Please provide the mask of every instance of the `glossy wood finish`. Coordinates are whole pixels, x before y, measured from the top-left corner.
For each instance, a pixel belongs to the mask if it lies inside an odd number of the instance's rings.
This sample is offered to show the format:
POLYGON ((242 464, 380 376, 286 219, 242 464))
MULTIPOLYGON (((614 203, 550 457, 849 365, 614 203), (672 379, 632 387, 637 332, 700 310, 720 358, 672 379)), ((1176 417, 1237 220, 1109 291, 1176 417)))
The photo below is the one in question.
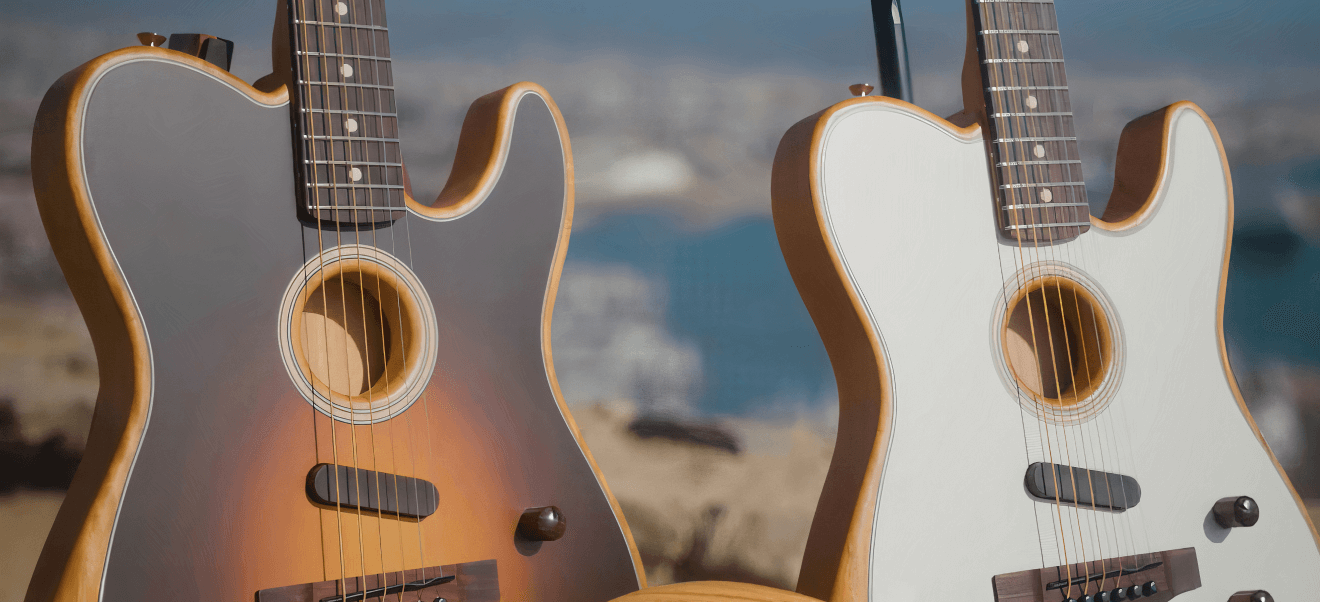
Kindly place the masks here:
POLYGON ((647 588, 618 598, 614 602, 819 602, 813 598, 792 592, 754 584, 714 581, 703 581, 671 584, 647 588))
POLYGON ((42 213, 54 247, 92 331, 102 369, 102 389, 85 460, 37 567, 26 601, 197 599, 249 600, 261 589, 444 564, 496 559, 505 599, 604 601, 637 588, 642 583, 635 550, 558 394, 549 353, 549 321, 571 220, 571 161, 561 118, 547 94, 527 83, 494 94, 510 133, 487 179, 494 183, 461 218, 438 224, 413 215, 390 228, 358 233, 308 230, 295 219, 289 117, 283 90, 264 94, 194 58, 144 46, 107 55, 69 74, 47 95, 34 137, 34 171, 42 213), (439 360, 425 396, 401 415, 371 426, 331 423, 295 391, 276 345, 278 307, 283 292, 305 261, 335 244, 360 243, 383 248, 411 266, 431 296, 439 326, 439 360), (313 505, 305 493, 306 472, 323 461, 426 479, 440 488, 440 509, 420 523, 313 505), (523 509, 554 504, 574 526, 557 542, 518 541, 513 534, 523 509))

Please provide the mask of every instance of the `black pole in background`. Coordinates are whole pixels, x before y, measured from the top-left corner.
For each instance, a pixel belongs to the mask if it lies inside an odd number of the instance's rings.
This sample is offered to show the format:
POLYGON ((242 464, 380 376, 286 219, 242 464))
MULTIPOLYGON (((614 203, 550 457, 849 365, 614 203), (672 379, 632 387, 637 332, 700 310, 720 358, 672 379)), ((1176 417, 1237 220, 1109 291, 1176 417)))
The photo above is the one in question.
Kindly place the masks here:
POLYGON ((885 96, 913 102, 912 88, 905 37, 899 0, 871 0, 879 69, 880 93, 885 96))

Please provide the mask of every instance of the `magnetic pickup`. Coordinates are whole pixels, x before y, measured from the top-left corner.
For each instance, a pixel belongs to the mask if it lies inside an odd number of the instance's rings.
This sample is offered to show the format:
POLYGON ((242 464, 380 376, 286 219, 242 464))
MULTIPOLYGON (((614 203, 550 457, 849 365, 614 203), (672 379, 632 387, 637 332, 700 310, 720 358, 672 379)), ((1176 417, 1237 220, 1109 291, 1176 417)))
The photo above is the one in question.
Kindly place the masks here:
POLYGON ((308 496, 314 503, 394 516, 423 519, 435 512, 438 506, 438 489, 431 483, 421 479, 341 465, 317 464, 308 474, 306 486, 308 496))
POLYGON ((1063 504, 1074 504, 1079 507, 1123 511, 1136 505, 1140 501, 1141 490, 1137 481, 1129 476, 1048 463, 1033 463, 1027 469, 1025 483, 1029 493, 1040 500, 1063 504))

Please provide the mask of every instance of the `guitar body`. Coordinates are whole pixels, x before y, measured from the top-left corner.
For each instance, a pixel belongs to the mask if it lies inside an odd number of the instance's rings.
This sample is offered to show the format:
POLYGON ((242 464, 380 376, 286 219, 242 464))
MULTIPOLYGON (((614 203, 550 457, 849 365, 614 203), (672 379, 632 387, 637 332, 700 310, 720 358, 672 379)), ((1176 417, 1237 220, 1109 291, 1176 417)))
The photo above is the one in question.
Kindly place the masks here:
MULTIPOLYGON (((1050 246, 1020 248, 996 234, 985 138, 978 125, 961 128, 902 101, 871 97, 846 101, 800 123, 785 136, 776 159, 773 193, 776 227, 790 270, 829 350, 840 390, 840 438, 808 543, 798 591, 824 600, 1018 600, 995 595, 991 578, 1020 571, 1194 547, 1201 586, 1178 596, 1178 600, 1221 602, 1240 591, 1267 590, 1278 600, 1312 599, 1320 588, 1320 555, 1314 528, 1245 408, 1227 360, 1221 319, 1232 223, 1231 182, 1218 136, 1205 114, 1189 103, 1179 103, 1134 122, 1125 133, 1119 158, 1120 178, 1109 213, 1078 239, 1050 246), (1018 384, 1004 366, 1001 319, 1023 272, 1058 267, 1093 285, 1121 332, 1113 339, 1112 397, 1087 420, 1069 423, 1043 419, 1023 406, 1018 384), (1038 500, 1024 486, 1025 470, 1038 461, 1131 475, 1140 483, 1140 503, 1122 513, 1038 500), (1221 497, 1252 496, 1261 508, 1257 525, 1230 529, 1216 525, 1209 511, 1221 497)), ((1043 599, 1065 599, 1057 589, 1043 599)))
POLYGON ((26 601, 253 600, 257 590, 494 558, 504 600, 606 600, 639 588, 640 568, 627 531, 559 395, 549 349, 549 322, 572 221, 571 154, 558 110, 540 87, 522 83, 475 102, 463 134, 453 182, 467 179, 473 190, 463 205, 435 220, 409 199, 411 215, 387 228, 318 231, 295 217, 289 106, 283 87, 265 94, 193 57, 157 48, 130 48, 96 59, 57 82, 43 104, 34 137, 35 186, 46 228, 95 341, 103 382, 86 455, 38 564, 26 601), (435 366, 418 401, 388 420, 356 425, 331 420, 298 392, 280 349, 281 303, 302 267, 326 248, 361 243, 389 252, 410 268, 429 296, 436 320, 435 366), (319 462, 426 479, 440 492, 436 513, 418 521, 311 502, 307 474, 319 462), (561 509, 569 527, 561 540, 538 542, 514 537, 522 511, 551 504, 561 509))

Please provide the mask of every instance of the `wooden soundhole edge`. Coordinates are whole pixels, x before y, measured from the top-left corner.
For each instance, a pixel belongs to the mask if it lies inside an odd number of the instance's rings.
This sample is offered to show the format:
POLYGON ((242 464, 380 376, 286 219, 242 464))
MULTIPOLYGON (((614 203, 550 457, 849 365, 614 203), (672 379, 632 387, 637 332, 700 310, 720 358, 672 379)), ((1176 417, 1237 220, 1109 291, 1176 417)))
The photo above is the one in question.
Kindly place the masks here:
POLYGON ((281 306, 279 328, 281 355, 298 391, 319 411, 343 422, 362 424, 384 421, 406 410, 420 395, 433 372, 437 353, 437 331, 435 315, 428 296, 414 273, 389 253, 369 246, 346 245, 325 250, 308 262, 291 281, 281 306))
POLYGON ((1043 420, 1060 423, 1082 422, 1101 412, 1115 396, 1122 371, 1122 330, 1113 306, 1097 284, 1082 272, 1062 262, 1027 265, 1006 287, 995 313, 996 354, 1005 383, 1021 404, 1043 420), (1033 326, 1035 333, 1034 347, 1032 339, 1033 326))

